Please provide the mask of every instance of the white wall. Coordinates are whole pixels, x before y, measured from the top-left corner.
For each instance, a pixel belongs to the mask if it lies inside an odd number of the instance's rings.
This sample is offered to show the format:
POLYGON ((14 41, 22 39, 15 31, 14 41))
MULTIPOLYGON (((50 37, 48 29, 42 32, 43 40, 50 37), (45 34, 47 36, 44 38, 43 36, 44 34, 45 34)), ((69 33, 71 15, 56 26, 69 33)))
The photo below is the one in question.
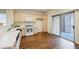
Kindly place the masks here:
POLYGON ((52 26, 53 30, 51 31, 53 31, 52 35, 54 33, 55 34, 59 36, 60 36, 60 16, 56 16, 52 18, 52 21, 53 25, 52 26))
POLYGON ((78 45, 79 43, 79 10, 76 10, 75 13, 75 41, 78 45))
POLYGON ((51 34, 53 33, 52 29, 53 31, 52 24, 53 26, 52 21, 52 16, 48 15, 48 24, 47 22, 48 26, 48 31, 47 32, 51 34))

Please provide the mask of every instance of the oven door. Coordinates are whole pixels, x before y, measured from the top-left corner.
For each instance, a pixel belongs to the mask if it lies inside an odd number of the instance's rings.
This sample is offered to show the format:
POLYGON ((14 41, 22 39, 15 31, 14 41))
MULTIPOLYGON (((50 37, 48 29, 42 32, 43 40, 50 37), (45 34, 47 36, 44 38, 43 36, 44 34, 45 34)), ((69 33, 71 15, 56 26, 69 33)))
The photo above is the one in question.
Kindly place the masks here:
POLYGON ((33 34, 33 27, 26 27, 26 36, 34 35, 33 34))

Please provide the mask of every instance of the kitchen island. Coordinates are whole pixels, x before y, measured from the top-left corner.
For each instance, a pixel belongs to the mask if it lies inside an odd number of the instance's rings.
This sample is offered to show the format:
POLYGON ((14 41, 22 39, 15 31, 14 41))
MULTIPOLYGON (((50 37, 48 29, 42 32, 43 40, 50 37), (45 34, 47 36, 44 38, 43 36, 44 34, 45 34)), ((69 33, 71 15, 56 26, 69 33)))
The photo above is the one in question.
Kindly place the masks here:
POLYGON ((6 32, 1 35, 0 36, 0 49, 18 49, 20 44, 21 37, 20 34, 20 30, 14 30, 6 32))

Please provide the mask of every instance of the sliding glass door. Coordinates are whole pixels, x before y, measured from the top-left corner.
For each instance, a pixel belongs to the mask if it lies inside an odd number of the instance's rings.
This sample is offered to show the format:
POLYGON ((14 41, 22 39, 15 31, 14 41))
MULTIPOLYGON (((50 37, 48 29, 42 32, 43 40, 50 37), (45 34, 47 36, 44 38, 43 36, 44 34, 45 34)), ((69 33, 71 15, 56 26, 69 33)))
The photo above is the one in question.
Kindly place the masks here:
POLYGON ((67 40, 74 41, 74 13, 69 13, 65 14, 62 14, 61 17, 61 26, 60 24, 61 28, 61 37, 63 37, 67 39, 67 40))
POLYGON ((75 21, 74 23, 75 19, 74 16, 75 18, 74 13, 75 12, 71 12, 71 13, 62 14, 55 16, 53 16, 53 25, 52 23, 53 27, 53 34, 60 36, 63 38, 68 39, 66 40, 74 41, 74 35, 75 37, 74 28, 75 24, 74 26, 75 21))

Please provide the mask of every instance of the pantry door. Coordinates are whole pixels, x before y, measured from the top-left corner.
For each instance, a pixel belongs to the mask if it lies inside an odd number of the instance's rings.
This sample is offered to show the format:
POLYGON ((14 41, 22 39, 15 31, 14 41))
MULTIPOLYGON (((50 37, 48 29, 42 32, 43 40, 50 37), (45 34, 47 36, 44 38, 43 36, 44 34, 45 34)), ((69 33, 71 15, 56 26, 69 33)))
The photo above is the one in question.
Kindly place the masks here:
POLYGON ((43 20, 37 20, 36 23, 37 28, 37 32, 42 32, 43 30, 43 20))

